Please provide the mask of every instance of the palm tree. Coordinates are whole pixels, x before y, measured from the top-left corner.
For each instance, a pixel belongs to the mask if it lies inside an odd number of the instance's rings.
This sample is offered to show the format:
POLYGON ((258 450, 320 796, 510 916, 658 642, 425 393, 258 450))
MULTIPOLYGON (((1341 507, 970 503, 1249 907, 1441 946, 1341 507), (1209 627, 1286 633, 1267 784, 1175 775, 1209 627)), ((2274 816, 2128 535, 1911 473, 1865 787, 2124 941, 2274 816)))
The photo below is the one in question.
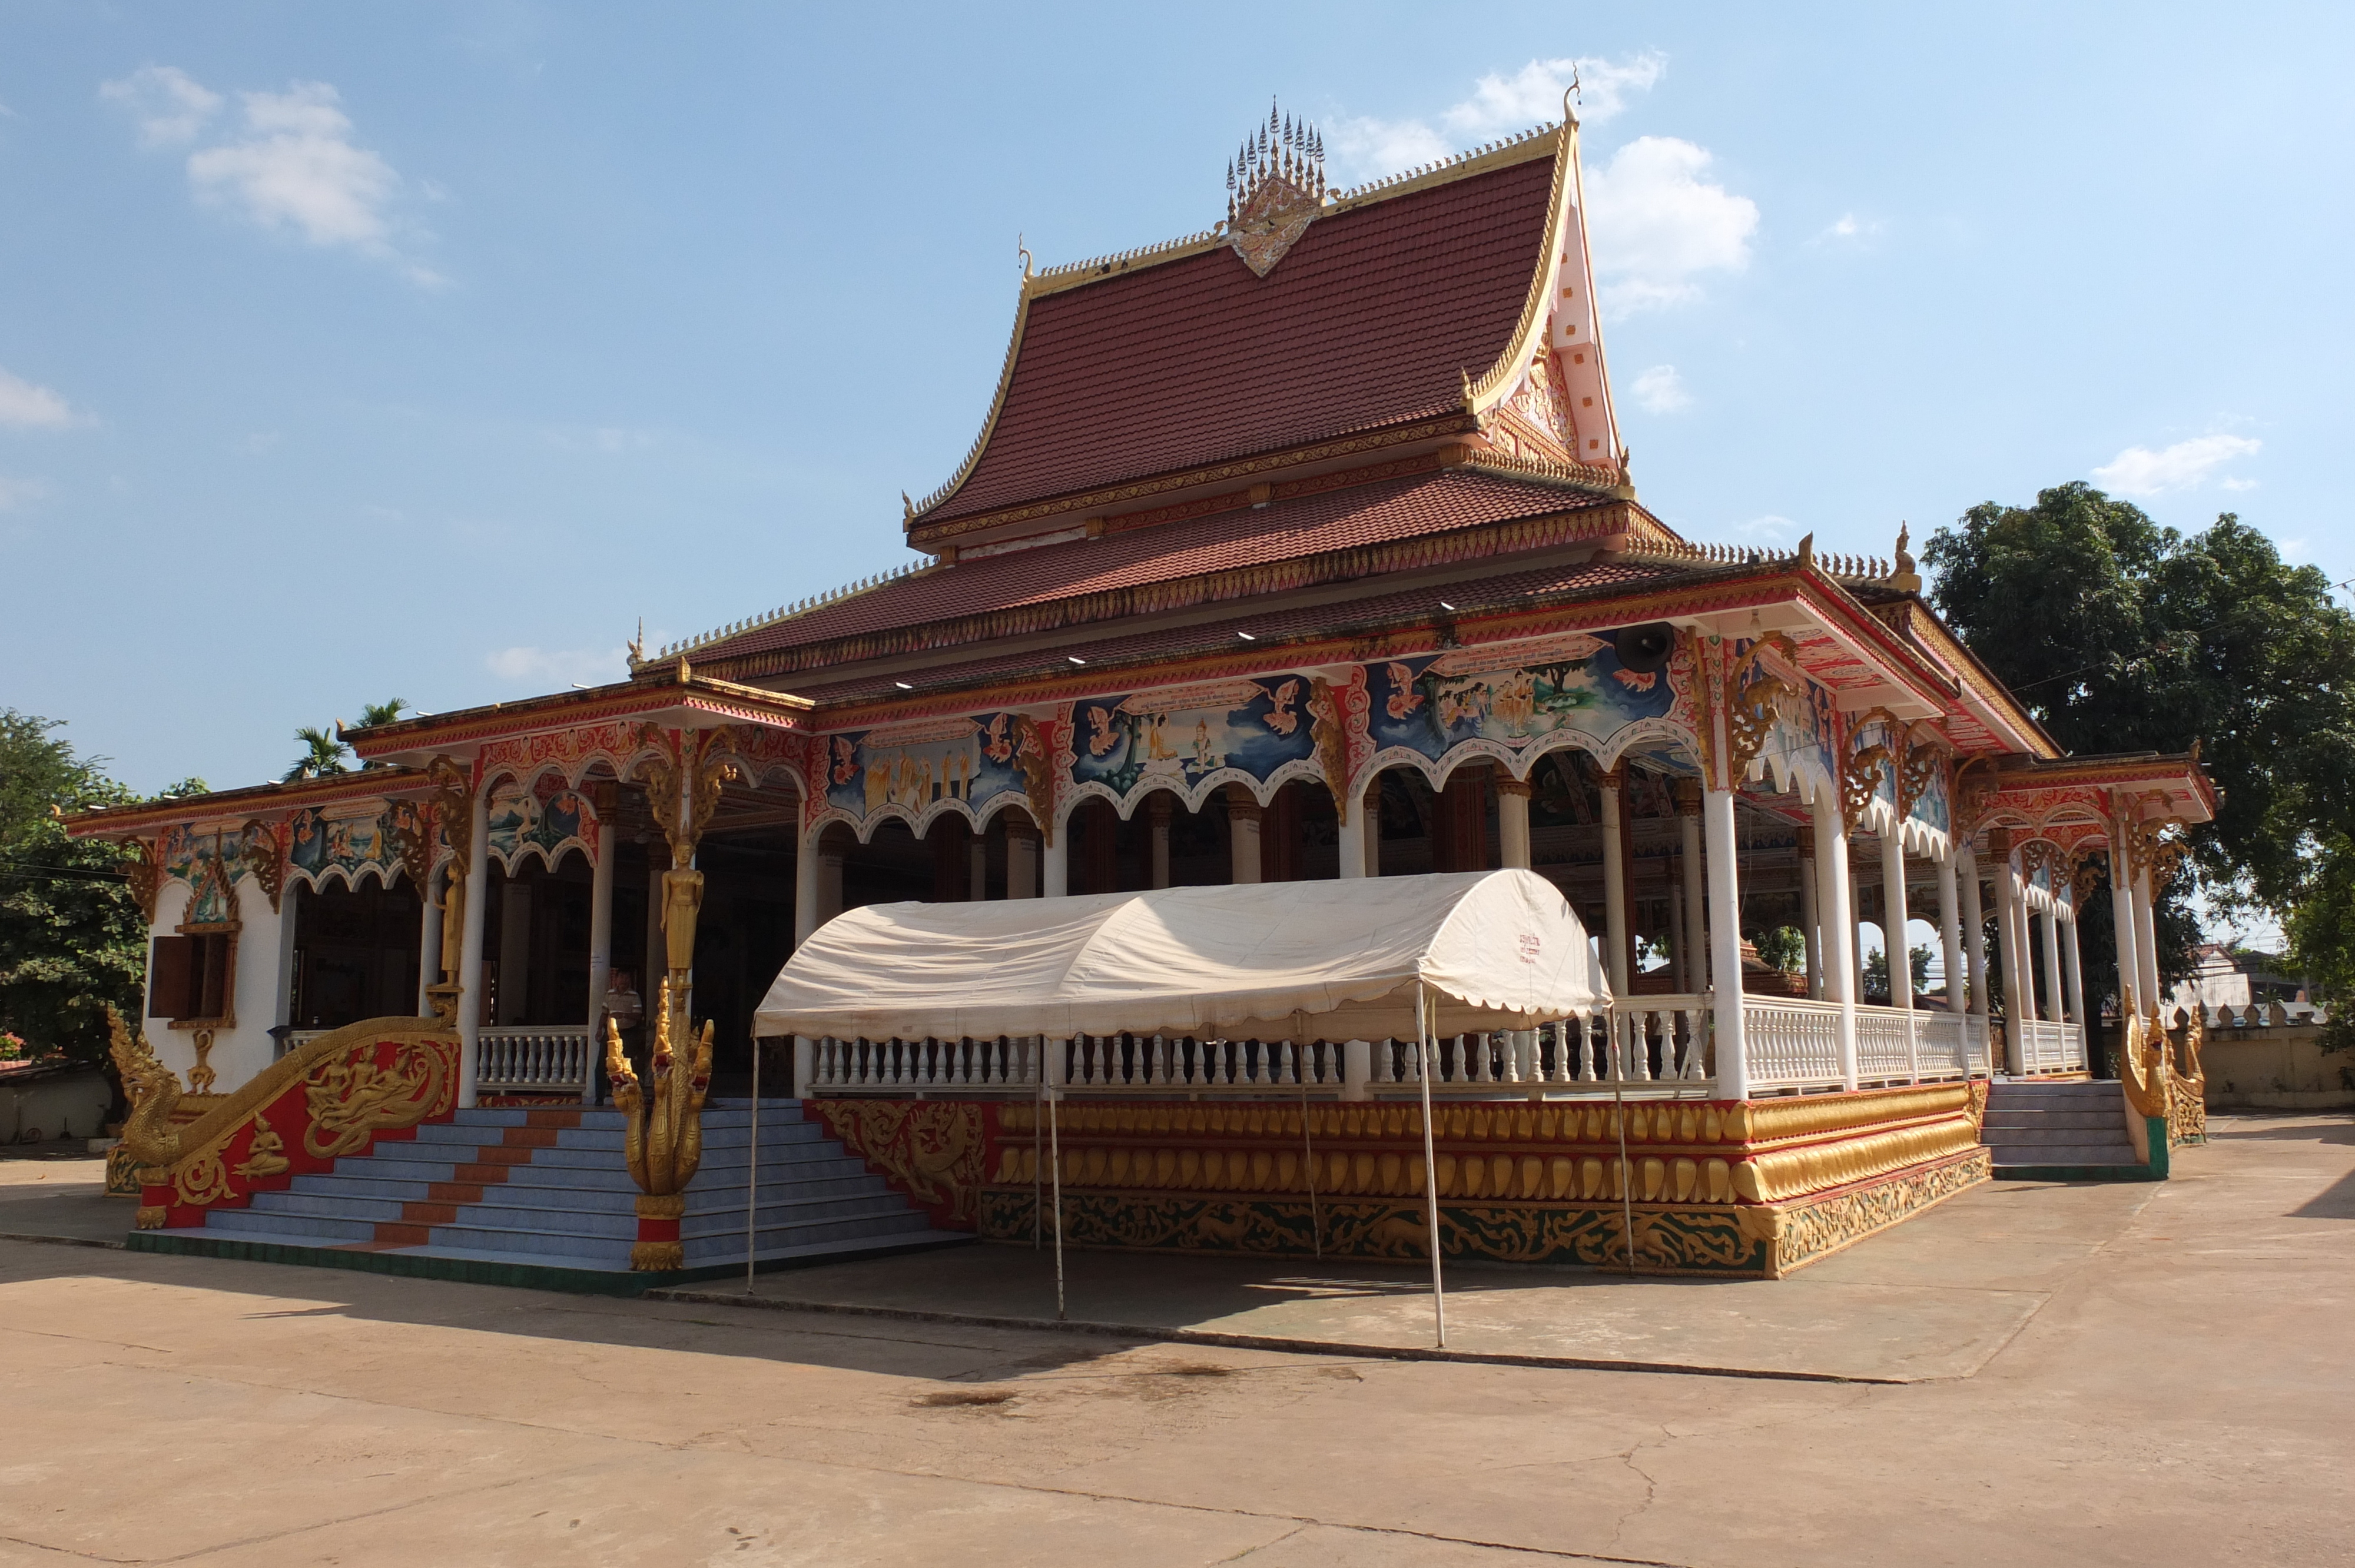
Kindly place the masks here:
POLYGON ((344 743, 321 726, 307 726, 299 727, 294 737, 308 748, 285 773, 282 782, 292 783, 305 779, 348 772, 346 759, 347 752, 344 743))
POLYGON ((361 708, 362 717, 355 728, 368 728, 397 722, 402 710, 409 706, 405 699, 396 697, 386 703, 366 705, 361 708))

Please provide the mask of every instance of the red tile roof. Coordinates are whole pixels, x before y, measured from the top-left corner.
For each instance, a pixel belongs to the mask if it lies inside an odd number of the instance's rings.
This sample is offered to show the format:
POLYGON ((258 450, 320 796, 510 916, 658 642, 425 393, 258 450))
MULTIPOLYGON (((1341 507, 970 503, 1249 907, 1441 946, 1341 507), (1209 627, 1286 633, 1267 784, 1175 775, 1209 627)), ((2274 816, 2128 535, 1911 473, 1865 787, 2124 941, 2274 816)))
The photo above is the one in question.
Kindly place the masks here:
POLYGON ((1542 256, 1554 162, 1542 156, 1334 214, 1316 222, 1264 280, 1225 247, 1032 298, 1003 405, 979 462, 961 487, 917 522, 939 523, 1045 498, 1444 414, 1460 407, 1464 374, 1478 378, 1508 347, 1542 256))
POLYGON ((703 647, 693 655, 697 665, 726 676, 730 660, 1018 608, 1501 522, 1619 504, 1589 493, 1473 471, 1444 471, 1418 473, 1199 517, 978 558, 896 579, 823 608, 703 647))
MULTIPOLYGON (((981 657, 925 672, 919 679, 925 687, 1008 680, 1028 674, 1069 674, 1068 656, 1077 655, 1094 667, 1151 666, 1241 648, 1238 632, 1247 630, 1279 662, 1285 644, 1343 632, 1429 623, 1443 598, 1463 618, 1514 610, 1538 599, 1550 603, 1630 593, 1692 578, 1710 569, 1686 563, 1604 559, 1528 567, 1438 588, 1424 586, 1332 605, 1299 606, 1254 612, 1249 603, 1237 603, 1233 619, 1126 635, 1109 626, 1099 641, 1055 644, 1050 650, 981 657)), ((893 677, 878 673, 831 683, 797 683, 798 694, 827 705, 902 696, 893 677)), ((1131 677, 1146 685, 1162 680, 1142 667, 1131 677)), ((1097 669, 1098 682, 1116 683, 1124 677, 1097 669)))

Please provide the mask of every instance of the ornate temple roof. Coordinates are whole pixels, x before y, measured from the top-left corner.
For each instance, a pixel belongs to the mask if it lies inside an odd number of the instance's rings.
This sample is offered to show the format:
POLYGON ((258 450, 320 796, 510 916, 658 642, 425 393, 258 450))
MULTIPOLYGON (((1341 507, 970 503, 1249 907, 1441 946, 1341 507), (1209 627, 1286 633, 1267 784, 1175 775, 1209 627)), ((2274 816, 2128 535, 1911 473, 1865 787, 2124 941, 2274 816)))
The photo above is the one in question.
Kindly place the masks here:
MULTIPOLYGON (((737 680, 756 680, 835 662, 847 640, 900 637, 909 648, 939 647, 1050 626, 1179 606, 1180 599, 1151 589, 1225 574, 1254 574, 1203 597, 1238 598, 1316 580, 1285 565, 1380 545, 1440 536, 1518 518, 1591 516, 1557 531, 1561 538, 1623 531, 1627 504, 1593 493, 1432 457, 1408 466, 1412 471, 1370 480, 1361 471, 1293 482, 1256 505, 1241 491, 1184 521, 1153 521, 896 577, 829 604, 691 649, 697 665, 737 680), (1092 609, 1080 600, 1124 591, 1124 599, 1092 609), (956 633, 943 624, 989 620, 956 633), (1035 612, 1062 605, 1050 620, 1035 612)), ((1344 569, 1347 577, 1382 568, 1385 563, 1365 561, 1344 569)))
MULTIPOLYGON (((1256 457, 1343 461, 1396 440, 1439 440, 1476 429, 1466 392, 1505 368, 1517 381, 1556 306, 1547 284, 1570 248, 1579 284, 1586 275, 1582 225, 1562 221, 1575 196, 1574 128, 1546 127, 1502 145, 1355 194, 1301 196, 1290 239, 1269 263, 1241 227, 1111 261, 1027 276, 998 393, 966 462, 938 493, 910 509, 910 542, 923 547, 1048 526, 1078 512, 1147 503, 1139 481, 1247 480, 1201 471, 1256 457)), ((1616 440, 1592 418, 1593 451, 1577 457, 1616 470, 1616 440)), ((1571 302, 1590 339, 1592 320, 1582 297, 1571 302)), ((1599 345, 1588 358, 1601 393, 1599 345)))

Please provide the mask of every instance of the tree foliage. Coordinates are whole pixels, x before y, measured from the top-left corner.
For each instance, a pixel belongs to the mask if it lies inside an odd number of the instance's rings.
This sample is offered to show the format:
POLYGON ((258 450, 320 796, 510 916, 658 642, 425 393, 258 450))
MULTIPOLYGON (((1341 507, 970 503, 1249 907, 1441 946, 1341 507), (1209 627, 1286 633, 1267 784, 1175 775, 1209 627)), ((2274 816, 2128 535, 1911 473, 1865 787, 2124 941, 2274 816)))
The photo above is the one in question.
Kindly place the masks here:
POLYGON ((135 797, 105 775, 96 759, 80 758, 67 742, 52 734, 59 723, 0 708, 0 1028, 23 1036, 35 1057, 59 1054, 102 1061, 109 1043, 103 1008, 109 1001, 135 1016, 144 976, 145 927, 123 875, 124 853, 115 845, 68 837, 54 813, 125 803, 135 797))
POLYGON ((2355 970, 2355 920, 2343 903, 2355 886, 2348 825, 2355 822, 2355 617, 2337 603, 2321 570, 2286 563, 2271 541, 2230 513, 2190 536, 2158 524, 2138 508, 2078 482, 2042 491, 2030 507, 1983 503, 1933 536, 1924 551, 1934 607, 2068 752, 2182 751, 2196 738, 2222 796, 2216 821, 2190 830, 2191 874, 2169 888, 2159 911, 2161 974, 2172 980, 2190 972, 2197 927, 2188 902, 2195 885, 2224 912, 2265 911, 2283 920, 2315 975, 2355 970))

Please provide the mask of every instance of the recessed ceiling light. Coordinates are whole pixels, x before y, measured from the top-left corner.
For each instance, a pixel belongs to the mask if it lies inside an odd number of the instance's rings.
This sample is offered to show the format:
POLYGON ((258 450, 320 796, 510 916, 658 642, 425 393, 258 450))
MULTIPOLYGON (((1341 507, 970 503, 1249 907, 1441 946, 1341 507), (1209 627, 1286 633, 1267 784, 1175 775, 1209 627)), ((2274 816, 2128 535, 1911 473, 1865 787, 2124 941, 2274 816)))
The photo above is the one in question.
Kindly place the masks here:
POLYGON ((1241 631, 1238 633, 1240 638, 1245 641, 1256 641, 1255 635, 1247 631, 1241 631))
POLYGON ((1083 658, 1074 655, 1067 655, 1068 662, 1075 665, 1083 665, 1087 662, 1083 658))
POLYGON ((894 683, 900 690, 913 690, 912 685, 908 682, 895 680, 894 683))

